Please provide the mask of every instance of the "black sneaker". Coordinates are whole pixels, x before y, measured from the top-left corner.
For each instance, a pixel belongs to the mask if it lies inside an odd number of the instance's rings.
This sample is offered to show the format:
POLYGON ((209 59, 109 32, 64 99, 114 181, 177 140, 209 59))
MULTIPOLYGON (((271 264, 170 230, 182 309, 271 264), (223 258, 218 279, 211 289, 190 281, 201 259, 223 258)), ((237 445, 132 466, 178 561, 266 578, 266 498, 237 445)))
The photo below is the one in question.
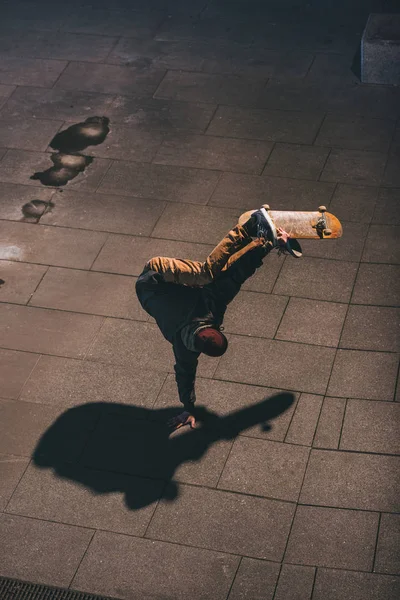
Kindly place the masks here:
POLYGON ((271 242, 272 246, 274 247, 278 246, 278 242, 276 229, 266 209, 263 207, 253 213, 252 217, 255 228, 255 237, 262 238, 267 242, 271 242))

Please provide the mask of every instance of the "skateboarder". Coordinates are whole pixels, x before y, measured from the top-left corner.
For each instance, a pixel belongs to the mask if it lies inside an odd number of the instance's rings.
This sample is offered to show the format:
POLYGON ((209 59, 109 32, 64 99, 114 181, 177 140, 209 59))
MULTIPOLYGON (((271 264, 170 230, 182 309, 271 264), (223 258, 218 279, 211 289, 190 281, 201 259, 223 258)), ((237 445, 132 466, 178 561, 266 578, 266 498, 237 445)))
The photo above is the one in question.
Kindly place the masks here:
POLYGON ((180 400, 185 410, 169 422, 173 430, 185 425, 195 426, 194 406, 195 400, 195 376, 200 353, 215 357, 223 355, 227 349, 228 343, 221 326, 227 306, 240 290, 242 284, 260 267, 265 256, 274 248, 297 257, 301 256, 301 246, 281 228, 275 229, 266 210, 262 208, 257 211, 242 225, 236 225, 214 249, 204 262, 162 257, 155 257, 148 261, 136 284, 136 292, 142 306, 156 321, 164 337, 172 344, 176 363, 174 368, 180 400))

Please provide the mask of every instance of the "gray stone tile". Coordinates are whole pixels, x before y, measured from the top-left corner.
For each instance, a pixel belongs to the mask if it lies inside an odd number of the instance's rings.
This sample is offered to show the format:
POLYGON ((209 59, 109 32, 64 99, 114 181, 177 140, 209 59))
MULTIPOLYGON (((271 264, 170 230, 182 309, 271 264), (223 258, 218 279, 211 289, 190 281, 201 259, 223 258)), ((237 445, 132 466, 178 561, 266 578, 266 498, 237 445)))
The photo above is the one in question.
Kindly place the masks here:
POLYGON ((301 245, 303 252, 303 256, 309 256, 317 258, 324 258, 337 260, 352 261, 358 262, 361 258, 368 230, 368 224, 341 221, 343 232, 342 237, 321 243, 321 240, 301 240, 301 245))
MULTIPOLYGON (((171 345, 163 337, 157 326, 151 323, 122 321, 118 319, 107 319, 88 354, 88 359, 106 363, 151 370, 164 373, 173 371, 174 358, 171 345), (139 345, 138 340, 143 340, 139 345)), ((212 378, 218 365, 219 360, 201 355, 199 359, 198 374, 212 378)), ((92 317, 98 319, 101 317, 92 317)))
POLYGON ((105 194, 86 193, 66 190, 61 193, 57 193, 53 198, 55 206, 52 211, 45 214, 41 220, 41 224, 55 225, 65 227, 103 231, 135 235, 149 236, 167 204, 160 201, 105 194))
POLYGON ((373 187, 348 185, 349 184, 339 184, 336 189, 332 199, 329 205, 329 211, 334 213, 340 220, 347 221, 353 221, 357 223, 370 223, 378 195, 378 189, 373 187))
POLYGON ((400 412, 400 407, 398 403, 377 402, 361 400, 348 400, 344 420, 340 444, 340 450, 351 450, 371 453, 400 454, 400 442, 398 433, 398 427, 400 412))
POLYGON ((194 133, 203 133, 208 125, 216 109, 216 106, 208 104, 169 101, 155 98, 134 98, 126 96, 116 96, 107 112, 111 119, 112 123, 119 122, 140 126, 143 130, 147 131, 156 130, 166 132, 170 132, 176 130, 183 130, 194 133))
POLYGON ((17 89, 15 86, 9 85, 0 84, 0 108, 4 105, 7 100, 13 93, 17 89))
POLYGON ((30 300, 30 306, 34 306, 95 315, 99 315, 144 321, 148 321, 148 316, 139 303, 135 293, 136 278, 112 274, 96 273, 79 270, 66 269, 51 267, 30 300))
POLYGON ((358 267, 357 263, 343 261, 327 260, 318 258, 304 257, 299 260, 293 259, 291 256, 292 260, 286 260, 281 271, 273 292, 278 294, 302 297, 318 300, 324 300, 334 302, 345 302, 349 301, 358 267))
POLYGON ((314 505, 375 511, 390 511, 395 512, 399 507, 399 500, 397 490, 397 484, 399 461, 399 457, 321 450, 312 450, 300 496, 301 503, 314 505))
POLYGON ((398 240, 399 240, 399 226, 393 225, 384 225, 372 224, 369 230, 362 258, 363 262, 386 263, 396 264, 400 263, 400 256, 398 240))
POLYGON ((46 87, 52 86, 56 81, 67 65, 66 61, 42 59, 26 57, 11 57, 1 53, 0 60, 0 83, 4 84, 46 87))
POLYGON ((338 350, 335 360, 327 394, 336 397, 351 397, 363 399, 392 401, 393 397, 397 373, 398 355, 379 352, 372 352, 353 350, 338 350))
MULTIPOLYGON (((209 487, 216 487, 233 442, 199 427, 194 432, 186 429, 169 437, 167 422, 170 417, 177 414, 177 410, 157 411, 140 410, 135 406, 105 408, 111 414, 104 414, 86 448, 82 461, 83 465, 92 469, 138 476, 150 480, 163 480, 164 484, 173 478, 173 491, 170 496, 171 500, 180 494, 181 487, 180 482, 209 487)), ((139 481, 136 487, 132 487, 126 491, 126 502, 133 509, 140 507, 146 499, 139 481)), ((159 493, 151 492, 151 487, 147 493, 147 501, 158 499, 159 493)))
POLYGON ((296 444, 300 444, 308 446, 312 445, 315 432, 317 426, 322 404, 322 397, 309 394, 301 394, 298 402, 288 431, 285 440, 285 442, 296 444))
POLYGON ((8 304, 0 304, 0 313, 1 317, 0 336, 2 340, 2 346, 9 349, 41 353, 46 353, 77 358, 84 356, 88 349, 95 335, 99 330, 104 319, 98 316, 86 315, 8 304))
POLYGON ((320 177, 321 181, 343 182, 344 183, 356 184, 379 185, 383 176, 386 160, 386 156, 384 153, 359 150, 345 149, 333 149, 329 156, 328 160, 320 177))
POLYGON ((1 255, 2 260, 12 260, 20 262, 29 262, 87 269, 91 266, 107 237, 105 233, 50 227, 22 223, 0 222, 0 236, 3 241, 1 255))
POLYGON ((275 295, 262 294, 248 291, 242 291, 232 302, 229 306, 224 322, 224 327, 227 332, 244 335, 269 338, 273 338, 275 334, 287 304, 288 298, 275 295), (256 321, 254 315, 258 315, 256 321))
MULTIPOLYGON (((0 181, 5 182, 29 185, 41 188, 43 184, 38 180, 34 180, 30 179, 34 173, 48 169, 54 166, 50 158, 51 154, 15 149, 10 149, 0 163, 0 181)), ((99 158, 96 158, 93 164, 88 167, 85 172, 80 174, 68 184, 69 188, 96 189, 105 173, 106 169, 109 165, 111 161, 99 158)), ((37 193, 32 189, 32 193, 37 193)))
POLYGON ((379 600, 383 598, 386 600, 396 600, 399 594, 400 587, 398 578, 368 573, 360 573, 351 571, 319 569, 317 575, 313 595, 313 600, 345 600, 350 597, 354 600, 379 600))
POLYGON ((5 147, 10 148, 45 151, 49 143, 49 141, 57 132, 62 125, 62 121, 54 121, 42 119, 21 119, 5 120, 1 119, 0 124, 2 143, 5 147))
POLYGON ((227 492, 183 485, 178 498, 173 504, 162 499, 159 503, 146 534, 146 537, 191 545, 258 558, 277 561, 281 560, 294 511, 293 504, 227 492), (184 519, 192 524, 190 528, 184 530, 178 525, 184 519), (241 519, 236 521, 236 527, 232 527, 232 516, 240 511, 241 519), (208 507, 207 514, 204 514, 204 506, 208 507))
POLYGON ((285 556, 285 561, 297 563, 328 567, 370 571, 372 569, 379 517, 377 513, 305 506, 299 506, 296 513, 285 556))
POLYGON ((344 148, 352 150, 361 150, 386 153, 388 151, 395 127, 395 121, 387 119, 375 119, 361 118, 333 115, 328 115, 325 119, 315 141, 316 146, 328 146, 336 148, 344 148))
POLYGON ((400 288, 400 267, 396 265, 372 264, 361 264, 357 277, 352 298, 352 302, 360 304, 395 306, 399 306, 400 288))
POLYGON ((183 202, 187 204, 206 204, 217 184, 220 174, 216 171, 202 169, 139 163, 132 163, 120 161, 115 161, 107 172, 99 187, 99 193, 109 193, 153 199, 166 200, 172 202, 183 202))
POLYGON ((0 288, 0 301, 21 304, 27 304, 46 271, 48 267, 2 260, 0 263, 0 273, 1 277, 4 282, 0 288))
POLYGON ((333 348, 327 348, 265 339, 231 335, 229 341, 229 349, 225 356, 221 358, 216 374, 218 378, 260 385, 268 385, 279 388, 321 394, 325 391, 335 352, 333 348), (314 370, 317 360, 319 365, 318 371, 314 370), (281 362, 284 355, 285 360, 281 362))
POLYGON ((352 305, 349 309, 344 326, 340 342, 340 347, 361 350, 371 350, 393 352, 400 352, 400 309, 387 307, 352 305))
POLYGON ((27 203, 35 199, 42 200, 46 202, 50 201, 54 193, 54 189, 42 188, 34 188, 28 185, 22 185, 10 183, 0 183, 0 209, 3 220, 9 220, 20 221, 27 218, 23 216, 22 207, 27 203))
POLYGON ((223 173, 209 203, 211 205, 238 207, 244 210, 248 210, 259 207, 268 202, 273 209, 278 208, 284 210, 315 210, 323 202, 328 204, 334 189, 334 183, 316 182, 286 178, 248 175, 235 173, 223 173))
POLYGON ((271 600, 274 596, 275 587, 279 572, 279 565, 275 563, 243 557, 241 562, 232 587, 229 594, 229 600, 242 600, 245 598, 252 598, 252 600, 271 600))
POLYGON ((219 106, 207 130, 207 134, 221 136, 255 139, 270 141, 311 144, 315 137, 322 122, 323 114, 318 113, 247 109, 228 106, 219 106))
POLYGON ((29 459, 25 458, 2 454, 0 454, 0 476, 2 484, 0 490, 0 510, 4 510, 26 468, 29 463, 29 459))
POLYGON ((280 81, 279 77, 276 79, 271 78, 261 92, 255 99, 255 104, 260 107, 285 111, 288 110, 299 110, 303 111, 318 110, 323 110, 327 108, 329 94, 332 86, 321 86, 321 83, 311 82, 306 79, 300 79, 294 80, 292 79, 280 81))
POLYGON ((140 237, 110 235, 98 256, 92 268, 94 270, 119 273, 129 275, 140 275, 146 262, 151 258, 155 256, 163 256, 187 258, 194 260, 204 261, 213 248, 212 245, 197 244, 188 242, 180 242, 173 240, 168 240, 140 237))
POLYGON ((201 71, 204 62, 204 58, 200 52, 198 52, 196 46, 189 43, 182 42, 159 41, 152 39, 134 39, 130 36, 129 38, 122 38, 113 49, 107 59, 107 63, 128 66, 136 66, 142 69, 152 67, 152 68, 191 71, 201 71))
MULTIPOLYGON (((141 370, 85 361, 47 356, 42 356, 37 365, 28 379, 21 395, 20 399, 27 402, 61 406, 67 408, 86 402, 110 402, 118 404, 132 404, 150 408, 154 403, 165 379, 165 375, 151 371, 141 370)), ((23 357, 32 355, 24 354, 23 357)))
POLYGON ((263 141, 243 139, 224 138, 213 136, 201 136, 176 134, 173 139, 164 141, 153 160, 154 164, 163 164, 175 166, 197 167, 211 169, 256 174, 260 174, 272 149, 272 143, 263 141))
POLYGON ((318 81, 323 85, 325 82, 339 77, 341 82, 348 81, 348 82, 357 83, 359 82, 358 77, 352 72, 352 59, 349 55, 317 53, 315 57, 307 76, 306 80, 314 81, 318 81))
POLYGON ((193 102, 202 102, 212 104, 241 105, 248 105, 261 91, 264 85, 264 80, 258 80, 253 78, 234 75, 212 74, 181 71, 168 71, 161 84, 154 95, 157 98, 163 98, 193 102))
POLYGON ((24 474, 7 507, 7 514, 16 514, 32 518, 96 529, 105 529, 119 533, 125 533, 130 535, 143 536, 155 509, 155 501, 133 511, 124 501, 123 491, 128 497, 135 489, 139 487, 144 496, 161 496, 163 481, 140 480, 138 478, 99 471, 95 472, 73 465, 66 466, 61 476, 47 469, 42 469, 31 464, 24 474), (97 489, 95 494, 88 486, 89 481, 92 488, 97 489))
POLYGON ((11 29, 2 32, 0 46, 0 52, 6 56, 28 58, 33 57, 37 58, 73 61, 78 60, 97 63, 105 60, 118 39, 108 36, 103 36, 68 33, 61 31, 26 31, 23 36, 11 29))
POLYGON ((321 412, 313 442, 313 447, 329 449, 338 449, 346 403, 345 399, 326 397, 323 401, 321 412))
POLYGON ((400 190, 395 188, 395 189, 382 188, 379 193, 379 199, 376 205, 372 220, 373 223, 381 224, 396 225, 400 225, 400 219, 398 207, 400 202, 400 190))
POLYGON ((398 551, 400 543, 400 515, 396 514, 383 514, 381 517, 376 557, 374 568, 374 571, 379 573, 400 574, 400 559, 398 551))
POLYGON ((279 256, 277 252, 274 252, 265 259, 263 263, 264 267, 257 270, 255 274, 244 283, 242 289, 267 294, 271 293, 283 264, 285 259, 283 256, 279 256))
POLYGON ((304 343, 335 347, 338 345, 341 332, 347 309, 347 305, 330 302, 325 302, 296 298, 291 298, 285 312, 276 335, 276 339, 301 342, 304 343))
POLYGON ((245 494, 249 494, 293 502, 298 500, 308 458, 309 449, 301 447, 272 441, 251 439, 244 437, 239 437, 234 443, 218 484, 219 489, 229 490, 245 494))
MULTIPOLYGON (((197 406, 204 406, 219 417, 220 421, 219 426, 233 430, 235 434, 253 438, 280 441, 284 440, 296 403, 297 394, 259 386, 205 379, 198 377, 196 381, 197 406)), ((155 408, 169 408, 179 406, 179 398, 174 377, 171 373, 167 378, 155 404, 155 408)))
POLYGON ((19 86, 4 105, 0 112, 2 119, 36 118, 41 119, 50 119, 66 121, 83 121, 94 114, 108 115, 114 96, 54 88, 50 89, 35 87, 29 87, 19 86))
POLYGON ((329 149, 297 144, 278 144, 275 145, 262 174, 273 176, 317 180, 324 166, 327 157, 329 153, 329 149))
POLYGON ((230 209, 226 209, 204 206, 187 206, 183 212, 182 207, 177 204, 169 204, 166 208, 153 231, 152 237, 164 238, 182 241, 195 242, 199 242, 216 245, 237 223, 239 215, 239 211, 230 209))
POLYGON ((315 575, 315 569, 311 567, 297 565, 283 564, 280 574, 274 600, 310 600, 312 594, 315 575))
POLYGON ((91 545, 72 582, 73 589, 107 595, 122 595, 137 600, 146 596, 156 595, 173 597, 179 600, 185 600, 189 596, 194 600, 212 596, 216 600, 225 600, 239 564, 239 558, 231 555, 214 552, 208 550, 148 540, 105 532, 97 532, 91 545), (190 563, 191 576, 189 581, 181 577, 186 569, 190 563))
POLYGON ((164 75, 165 71, 156 69, 150 69, 144 70, 136 68, 102 64, 95 64, 82 62, 70 62, 56 84, 56 88, 103 93, 109 93, 133 95, 152 95, 156 90, 164 75))
POLYGON ((400 187, 399 163, 400 157, 400 127, 398 126, 390 148, 390 151, 385 171, 384 180, 385 185, 390 186, 396 187, 400 187))
POLYGON ((38 360, 38 355, 22 352, 18 352, 10 350, 0 349, 0 378, 2 382, 1 397, 5 398, 14 399, 18 398, 25 382, 26 381, 38 360))
POLYGON ((165 18, 165 14, 163 11, 153 10, 148 6, 148 10, 123 10, 125 9, 138 8, 143 9, 144 5, 132 7, 132 3, 126 2, 121 4, 121 10, 119 5, 111 7, 107 2, 100 5, 80 6, 64 18, 61 28, 67 31, 109 36, 122 36, 140 38, 152 37, 155 33, 158 27, 165 18))
POLYGON ((86 528, 81 528, 10 515, 2 514, 0 518, 0 565, 0 572, 2 576, 11 577, 38 583, 57 586, 68 586, 86 551, 93 535, 93 531, 86 528))

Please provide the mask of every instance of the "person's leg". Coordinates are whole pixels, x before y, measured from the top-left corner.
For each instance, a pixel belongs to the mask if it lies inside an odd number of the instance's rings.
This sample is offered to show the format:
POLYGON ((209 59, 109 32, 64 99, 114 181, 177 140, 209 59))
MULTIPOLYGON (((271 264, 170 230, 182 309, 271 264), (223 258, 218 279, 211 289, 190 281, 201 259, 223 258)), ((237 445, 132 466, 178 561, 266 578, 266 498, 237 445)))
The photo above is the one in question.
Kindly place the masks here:
MULTIPOLYGON (((221 272, 225 268, 249 249, 253 247, 252 239, 245 222, 245 225, 236 225, 221 241, 213 250, 207 258, 205 262, 194 261, 186 259, 178 259, 158 256, 153 258, 146 264, 145 269, 154 271, 160 274, 165 282, 193 286, 204 286, 212 282, 221 272)), ((258 239, 255 243, 259 244, 258 239)))

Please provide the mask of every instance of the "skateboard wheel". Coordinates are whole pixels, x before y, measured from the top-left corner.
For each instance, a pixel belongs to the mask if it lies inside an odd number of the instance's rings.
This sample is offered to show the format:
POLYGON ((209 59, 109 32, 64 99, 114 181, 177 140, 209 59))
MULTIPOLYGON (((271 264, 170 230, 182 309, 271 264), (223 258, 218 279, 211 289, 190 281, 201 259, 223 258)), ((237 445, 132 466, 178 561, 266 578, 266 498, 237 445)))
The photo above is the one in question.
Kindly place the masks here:
POLYGON ((263 208, 267 210, 270 210, 270 206, 267 204, 263 204, 262 207, 263 208))
POLYGON ((322 206, 324 205, 320 206, 319 206, 318 210, 321 212, 325 212, 327 210, 326 207, 327 206, 322 206))
POLYGON ((325 228, 323 232, 324 234, 324 235, 328 236, 332 234, 332 230, 328 228, 326 230, 325 228))

